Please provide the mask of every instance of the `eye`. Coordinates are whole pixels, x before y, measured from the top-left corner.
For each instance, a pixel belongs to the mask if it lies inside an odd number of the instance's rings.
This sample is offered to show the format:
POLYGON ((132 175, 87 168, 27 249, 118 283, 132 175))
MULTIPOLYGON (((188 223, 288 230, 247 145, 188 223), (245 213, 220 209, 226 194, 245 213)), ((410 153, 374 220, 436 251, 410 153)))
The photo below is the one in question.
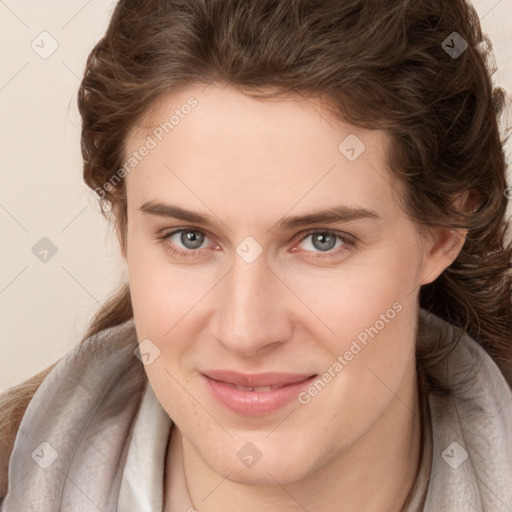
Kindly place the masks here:
MULTIPOLYGON (((311 239, 306 245, 306 252, 314 252, 309 257, 317 258, 338 256, 356 245, 355 238, 346 234, 335 231, 321 230, 309 230, 306 234, 302 234, 302 238, 300 239, 300 243, 304 243, 306 240, 311 239), (342 243, 337 244, 338 240, 342 243)), ((296 248, 291 250, 296 253, 296 248)))
POLYGON ((207 237, 203 231, 190 228, 184 228, 182 229, 176 230, 158 237, 165 245, 166 250, 174 254, 185 257, 195 257, 199 251, 199 248, 207 237), (185 250, 180 249, 178 243, 185 247, 185 250), (173 243, 167 243, 168 239, 173 243), (177 239, 172 240, 173 236, 177 239))

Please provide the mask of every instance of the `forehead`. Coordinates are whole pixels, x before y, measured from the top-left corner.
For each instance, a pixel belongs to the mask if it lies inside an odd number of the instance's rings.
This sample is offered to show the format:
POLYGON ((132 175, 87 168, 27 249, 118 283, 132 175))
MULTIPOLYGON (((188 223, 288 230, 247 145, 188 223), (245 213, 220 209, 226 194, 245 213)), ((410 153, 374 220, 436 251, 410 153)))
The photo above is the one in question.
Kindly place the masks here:
POLYGON ((319 100, 300 96, 286 98, 258 99, 246 95, 230 87, 203 84, 189 87, 163 96, 149 108, 143 119, 131 132, 126 141, 126 159, 145 144, 152 147, 127 176, 128 196, 149 200, 164 200, 178 191, 183 192, 199 205, 198 198, 207 196, 216 190, 225 202, 226 197, 254 206, 275 205, 276 201, 285 201, 282 208, 298 201, 306 208, 308 203, 317 208, 319 201, 371 206, 372 202, 389 203, 393 178, 387 166, 387 155, 390 138, 386 131, 362 129, 334 118, 319 100), (258 197, 258 201, 246 202, 251 198, 258 197))
POLYGON ((130 132, 128 138, 149 136, 155 131, 163 131, 163 137, 172 132, 174 136, 184 131, 182 126, 193 124, 193 133, 187 133, 188 139, 194 134, 199 139, 213 135, 212 131, 222 130, 236 134, 241 143, 249 133, 257 135, 262 145, 271 141, 275 147, 293 138, 298 142, 305 138, 312 138, 318 135, 325 136, 328 131, 335 132, 335 138, 339 138, 344 133, 356 135, 370 146, 375 144, 383 150, 382 157, 391 139, 385 130, 369 130, 355 126, 338 118, 327 107, 327 102, 317 98, 300 95, 281 97, 258 98, 244 94, 233 87, 211 83, 194 85, 162 95, 152 103, 138 124, 130 132), (279 140, 272 138, 277 134, 281 136, 279 140))

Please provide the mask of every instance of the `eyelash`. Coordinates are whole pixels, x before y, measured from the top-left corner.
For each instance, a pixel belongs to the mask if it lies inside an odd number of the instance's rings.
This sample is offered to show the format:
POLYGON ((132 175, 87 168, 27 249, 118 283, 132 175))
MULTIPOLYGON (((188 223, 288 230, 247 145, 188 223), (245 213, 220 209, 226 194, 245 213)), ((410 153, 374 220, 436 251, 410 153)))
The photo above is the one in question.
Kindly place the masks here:
MULTIPOLYGON (((321 234, 333 235, 340 239, 343 243, 342 246, 323 253, 319 252, 313 255, 307 256, 309 258, 328 258, 341 255, 352 248, 357 248, 357 239, 351 235, 337 231, 317 229, 312 229, 301 235, 303 236, 298 241, 298 243, 302 242, 311 235, 320 233, 321 234)), ((167 239, 178 233, 189 231, 198 232, 206 235, 205 231, 193 228, 181 228, 170 232, 167 232, 157 237, 160 242, 164 244, 166 250, 172 254, 184 257, 196 257, 198 252, 199 252, 203 249, 187 250, 182 250, 170 245, 166 243, 167 239)))

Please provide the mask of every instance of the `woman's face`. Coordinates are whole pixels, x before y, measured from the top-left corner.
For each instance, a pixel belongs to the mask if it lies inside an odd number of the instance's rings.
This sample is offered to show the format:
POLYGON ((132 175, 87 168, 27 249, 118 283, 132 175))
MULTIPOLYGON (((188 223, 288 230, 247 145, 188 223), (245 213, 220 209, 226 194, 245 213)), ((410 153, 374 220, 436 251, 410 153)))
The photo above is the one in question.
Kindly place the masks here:
POLYGON ((347 455, 354 446, 371 446, 370 439, 386 442, 394 435, 391 426, 411 415, 415 394, 414 367, 419 285, 433 281, 458 253, 422 244, 415 227, 392 199, 391 174, 385 162, 389 139, 383 131, 369 131, 331 120, 314 100, 258 101, 233 90, 212 85, 192 87, 165 97, 150 111, 144 127, 132 132, 127 141, 126 159, 132 158, 126 180, 128 204, 127 249, 126 257, 136 328, 149 380, 160 402, 198 456, 214 471, 237 482, 283 484, 301 479, 347 455), (253 391, 235 388, 236 383, 261 387, 253 391))

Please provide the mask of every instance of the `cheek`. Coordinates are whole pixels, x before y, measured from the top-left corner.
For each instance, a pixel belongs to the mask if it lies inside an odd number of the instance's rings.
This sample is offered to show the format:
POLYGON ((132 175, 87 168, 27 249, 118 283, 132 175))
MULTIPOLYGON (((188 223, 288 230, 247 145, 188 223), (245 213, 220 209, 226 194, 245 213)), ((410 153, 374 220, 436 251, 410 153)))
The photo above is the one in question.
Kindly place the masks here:
POLYGON ((336 382, 333 387, 339 387, 341 394, 355 388, 364 396, 378 400, 379 393, 384 391, 377 375, 393 389, 398 385, 398 376, 402 375, 405 367, 413 356, 417 313, 416 294, 412 292, 416 286, 421 260, 417 247, 410 244, 391 244, 382 250, 377 251, 363 262, 359 262, 334 280, 327 277, 316 281, 316 285, 323 289, 325 293, 316 293, 310 300, 315 303, 315 312, 322 320, 315 332, 309 334, 320 340, 329 354, 325 370, 332 369, 326 378, 336 382))
POLYGON ((163 247, 154 246, 146 240, 141 240, 132 244, 133 249, 129 248, 127 256, 128 276, 135 321, 142 334, 149 337, 149 333, 162 340, 172 335, 182 327, 181 319, 186 320, 186 316, 208 291, 209 285, 192 266, 178 265, 171 263, 163 247))
POLYGON ((310 415, 329 426, 331 435, 343 445, 363 433, 383 412, 396 396, 400 396, 403 403, 409 404, 409 397, 403 392, 404 378, 408 379, 411 374, 415 347, 415 325, 416 311, 414 305, 393 304, 383 301, 383 307, 377 307, 371 312, 366 305, 357 317, 348 317, 343 310, 344 324, 341 320, 336 324, 338 337, 325 342, 331 357, 322 369, 315 389, 309 388, 301 398, 310 415), (384 321, 380 317, 380 313, 384 314, 384 321))
POLYGON ((287 271, 286 279, 295 293, 309 309, 304 316, 304 322, 316 331, 315 335, 324 339, 332 339, 331 350, 346 350, 352 339, 378 321, 378 327, 382 327, 381 315, 385 316, 384 320, 387 333, 390 325, 400 323, 394 318, 399 316, 396 310, 414 304, 421 263, 421 255, 417 246, 404 235, 403 240, 394 240, 388 244, 354 255, 337 268, 302 272, 296 269, 287 271), (311 311, 316 315, 318 328, 305 318, 312 316, 311 311))
POLYGON ((194 382, 189 382, 174 368, 160 358, 151 365, 145 368, 148 379, 155 394, 159 402, 172 420, 185 432, 191 431, 191 424, 194 430, 198 429, 204 434, 205 438, 209 438, 208 431, 209 427, 211 435, 212 426, 208 416, 205 412, 204 405, 199 401, 192 399, 191 396, 197 396, 194 386, 194 382))

